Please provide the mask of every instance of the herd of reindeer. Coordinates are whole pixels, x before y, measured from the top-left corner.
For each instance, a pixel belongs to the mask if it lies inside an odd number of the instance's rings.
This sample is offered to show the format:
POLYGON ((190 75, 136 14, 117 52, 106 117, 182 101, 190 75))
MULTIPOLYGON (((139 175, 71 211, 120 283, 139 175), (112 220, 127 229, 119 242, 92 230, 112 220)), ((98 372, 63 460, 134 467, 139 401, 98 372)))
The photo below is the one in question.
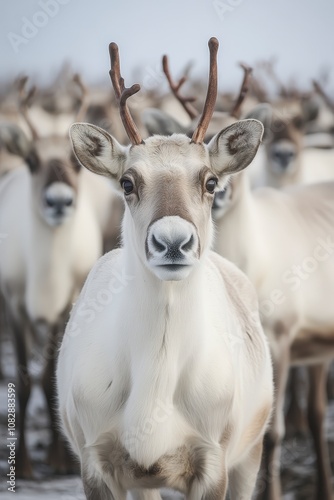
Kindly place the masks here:
POLYGON ((283 85, 270 63, 264 63, 255 70, 244 64, 239 93, 217 92, 217 39, 210 39, 210 70, 206 97, 201 82, 192 82, 188 71, 178 80, 173 79, 167 55, 162 58, 162 74, 168 83, 169 92, 124 87, 117 45, 110 44, 112 88, 88 88, 80 76, 64 74, 47 90, 33 88, 24 76, 0 94, 0 288, 1 340, 8 334, 16 352, 18 419, 17 477, 28 479, 34 476, 25 436, 25 418, 32 386, 31 360, 43 360, 40 380, 48 408, 52 438, 48 460, 55 473, 77 473, 79 456, 85 493, 88 500, 125 499, 127 490, 135 490, 139 499, 158 500, 160 487, 174 488, 192 499, 216 499, 251 500, 261 464, 261 477, 256 499, 279 500, 282 496, 280 476, 280 453, 286 427, 297 433, 306 425, 312 436, 316 458, 316 491, 309 495, 318 500, 333 500, 332 472, 324 428, 328 398, 334 398, 330 368, 334 355, 334 100, 325 92, 323 82, 312 81, 308 92, 283 85), (267 82, 276 84, 276 97, 270 97, 265 87, 267 82))

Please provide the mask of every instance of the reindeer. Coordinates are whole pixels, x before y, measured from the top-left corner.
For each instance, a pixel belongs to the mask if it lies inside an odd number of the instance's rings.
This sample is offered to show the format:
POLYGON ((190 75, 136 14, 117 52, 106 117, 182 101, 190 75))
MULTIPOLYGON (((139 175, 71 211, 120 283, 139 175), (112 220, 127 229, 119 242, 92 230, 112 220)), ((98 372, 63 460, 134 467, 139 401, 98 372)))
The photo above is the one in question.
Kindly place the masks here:
POLYGON ((32 477, 32 469, 25 442, 25 415, 31 389, 31 374, 28 368, 28 362, 32 355, 42 360, 44 364, 42 383, 50 415, 53 439, 50 451, 50 463, 59 473, 73 470, 72 460, 65 452, 63 440, 59 435, 55 406, 55 388, 53 382, 57 349, 69 311, 89 271, 102 252, 103 235, 113 195, 107 183, 82 168, 73 154, 68 137, 60 136, 40 137, 28 116, 26 96, 22 96, 21 107, 31 129, 32 139, 25 138, 11 125, 0 126, 0 136, 3 143, 11 152, 22 158, 24 165, 5 175, 0 182, 0 232, 8 235, 0 247, 0 289, 5 298, 17 356, 18 376, 17 394, 19 406, 19 439, 16 469, 18 477, 32 477))
POLYGON ((252 187, 257 187, 270 186, 278 189, 286 187, 293 184, 310 184, 334 179, 334 149, 324 149, 316 147, 310 147, 310 143, 304 134, 304 123, 302 117, 298 115, 290 117, 282 118, 276 115, 272 118, 273 113, 269 106, 262 106, 263 115, 261 121, 264 123, 266 131, 264 144, 262 147, 262 159, 258 164, 260 167, 252 178, 252 187))
POLYGON ((169 137, 155 136, 143 141, 127 108, 127 98, 140 90, 139 84, 126 89, 122 80, 117 44, 110 45, 112 83, 119 101, 122 119, 132 145, 124 148, 110 135, 96 126, 80 123, 72 125, 70 132, 74 151, 80 163, 93 172, 119 180, 123 190, 126 206, 123 222, 123 248, 105 255, 94 267, 74 308, 60 349, 57 373, 59 409, 64 431, 81 463, 82 478, 87 499, 125 499, 126 491, 135 488, 141 498, 160 498, 157 488, 167 486, 183 492, 190 498, 225 498, 228 486, 232 500, 251 499, 262 452, 262 439, 270 415, 272 400, 272 376, 269 352, 258 318, 255 292, 242 273, 234 266, 210 250, 212 239, 211 207, 217 182, 249 164, 255 154, 261 139, 263 126, 255 120, 242 121, 220 132, 207 147, 203 142, 217 94, 217 39, 209 40, 210 56, 210 74, 206 103, 198 126, 191 139, 179 133, 169 137), (84 318, 91 300, 109 291, 111 295, 105 307, 88 323, 84 318), (124 285, 115 288, 115 273, 123 273, 124 285))
POLYGON ((323 292, 330 298, 334 293, 334 263, 333 259, 334 217, 333 195, 334 183, 326 183, 307 186, 298 186, 282 191, 266 188, 251 191, 248 177, 245 172, 231 178, 230 183, 225 183, 215 201, 213 212, 217 235, 214 247, 216 251, 233 262, 250 278, 258 293, 261 321, 270 343, 273 359, 276 390, 276 403, 272 423, 268 434, 265 470, 267 483, 263 496, 266 500, 277 500, 281 498, 279 475, 280 444, 284 434, 283 404, 287 377, 290 365, 308 365, 311 377, 308 411, 309 426, 313 436, 317 457, 317 488, 316 499, 332 500, 331 474, 327 449, 323 434, 324 417, 326 409, 325 384, 328 366, 334 355, 334 317, 331 301, 323 298, 323 292))

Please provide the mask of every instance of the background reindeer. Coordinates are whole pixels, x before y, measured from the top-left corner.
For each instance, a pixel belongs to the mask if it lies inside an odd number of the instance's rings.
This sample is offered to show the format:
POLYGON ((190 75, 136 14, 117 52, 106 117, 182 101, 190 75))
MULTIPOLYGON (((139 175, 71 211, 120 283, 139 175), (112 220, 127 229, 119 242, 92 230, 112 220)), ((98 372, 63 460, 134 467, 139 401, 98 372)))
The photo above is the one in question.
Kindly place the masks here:
POLYGON ((31 129, 32 141, 28 139, 12 125, 1 125, 0 137, 8 150, 22 158, 24 165, 3 176, 0 185, 0 227, 9 236, 0 249, 0 285, 9 312, 10 328, 13 332, 18 365, 19 441, 16 472, 21 477, 31 477, 32 470, 25 443, 25 416, 31 388, 31 378, 28 364, 32 354, 41 357, 45 362, 42 383, 50 414, 53 441, 50 452, 50 461, 57 471, 70 471, 73 467, 69 456, 65 456, 58 430, 55 406, 54 372, 57 350, 68 313, 90 269, 102 252, 105 230, 111 232, 107 225, 111 218, 112 203, 116 196, 110 186, 102 180, 83 170, 71 151, 69 139, 65 136, 49 136, 41 138, 30 120, 26 99, 22 98, 23 113, 31 129))

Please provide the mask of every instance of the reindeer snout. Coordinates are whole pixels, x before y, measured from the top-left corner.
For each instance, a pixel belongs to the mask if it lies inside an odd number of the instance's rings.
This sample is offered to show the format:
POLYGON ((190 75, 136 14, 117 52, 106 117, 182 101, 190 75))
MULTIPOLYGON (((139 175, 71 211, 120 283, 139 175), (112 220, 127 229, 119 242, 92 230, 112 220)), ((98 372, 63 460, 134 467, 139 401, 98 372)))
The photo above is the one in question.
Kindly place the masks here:
POLYGON ((197 234, 194 225, 178 216, 166 216, 153 223, 149 229, 147 240, 147 258, 158 261, 160 265, 174 264, 187 262, 188 258, 194 257, 198 252, 198 248, 199 244, 197 234))
POLYGON ((44 207, 45 217, 49 224, 54 225, 59 225, 66 218, 72 213, 75 202, 75 194, 73 189, 69 185, 60 182, 56 182, 47 187, 44 192, 44 207))
POLYGON ((46 195, 45 198, 46 205, 51 208, 54 208, 56 213, 63 213, 66 207, 71 207, 74 201, 74 200, 73 196, 70 196, 57 198, 46 195))
POLYGON ((274 152, 273 157, 276 162, 281 166, 279 167, 286 170, 290 163, 294 158, 294 154, 293 151, 278 150, 274 152))
POLYGON ((159 239, 153 233, 151 241, 151 247, 156 254, 160 253, 167 259, 172 262, 180 259, 193 249, 195 242, 194 234, 188 235, 184 238, 173 241, 169 240, 166 236, 162 235, 159 239))

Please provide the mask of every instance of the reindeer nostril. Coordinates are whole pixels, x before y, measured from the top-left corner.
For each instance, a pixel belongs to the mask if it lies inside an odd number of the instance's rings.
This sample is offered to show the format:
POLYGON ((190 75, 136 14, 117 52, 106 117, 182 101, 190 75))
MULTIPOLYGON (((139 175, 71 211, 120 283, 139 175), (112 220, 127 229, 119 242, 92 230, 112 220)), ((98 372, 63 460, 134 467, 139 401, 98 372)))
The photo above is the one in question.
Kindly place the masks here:
POLYGON ((192 248, 194 244, 194 239, 193 235, 191 235, 188 241, 182 245, 181 246, 181 250, 186 252, 192 249, 192 248))
POLYGON ((153 233, 152 238, 152 244, 155 248, 157 251, 162 252, 166 250, 167 248, 167 246, 158 241, 154 235, 153 233))
POLYGON ((54 207, 56 204, 55 200, 54 200, 51 198, 45 197, 45 199, 46 205, 50 207, 54 207))
POLYGON ((64 202, 65 205, 67 206, 71 206, 73 203, 73 198, 67 198, 64 202))

